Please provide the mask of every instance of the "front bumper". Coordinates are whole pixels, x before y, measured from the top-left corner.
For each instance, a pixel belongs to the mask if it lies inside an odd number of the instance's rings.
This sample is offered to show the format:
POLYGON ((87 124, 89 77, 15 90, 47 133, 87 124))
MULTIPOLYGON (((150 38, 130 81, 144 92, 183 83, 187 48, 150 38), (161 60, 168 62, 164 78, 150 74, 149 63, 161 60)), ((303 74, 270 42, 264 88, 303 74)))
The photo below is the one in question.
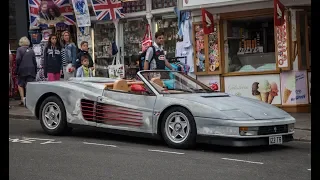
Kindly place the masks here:
MULTIPOLYGON (((269 145, 269 136, 260 137, 248 138, 228 137, 218 136, 202 135, 198 135, 197 138, 197 142, 202 143, 212 144, 217 145, 227 146, 240 147, 259 146, 265 145, 269 145)), ((293 139, 293 134, 285 134, 287 135, 282 135, 283 143, 292 141, 293 139)))

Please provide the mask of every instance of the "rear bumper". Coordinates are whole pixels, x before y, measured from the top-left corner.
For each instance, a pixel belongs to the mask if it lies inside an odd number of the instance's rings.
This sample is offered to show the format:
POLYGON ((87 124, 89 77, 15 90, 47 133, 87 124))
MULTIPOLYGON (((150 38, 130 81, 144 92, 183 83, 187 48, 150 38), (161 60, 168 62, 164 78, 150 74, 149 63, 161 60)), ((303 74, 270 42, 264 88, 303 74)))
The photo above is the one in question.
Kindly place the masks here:
MULTIPOLYGON (((197 138, 197 142, 210 144, 227 146, 240 147, 259 146, 265 145, 269 145, 269 137, 249 138, 234 138, 228 137, 214 136, 210 136, 198 135, 197 138)), ((290 135, 282 135, 283 137, 283 143, 292 141, 293 139, 293 134, 288 134, 290 135)))

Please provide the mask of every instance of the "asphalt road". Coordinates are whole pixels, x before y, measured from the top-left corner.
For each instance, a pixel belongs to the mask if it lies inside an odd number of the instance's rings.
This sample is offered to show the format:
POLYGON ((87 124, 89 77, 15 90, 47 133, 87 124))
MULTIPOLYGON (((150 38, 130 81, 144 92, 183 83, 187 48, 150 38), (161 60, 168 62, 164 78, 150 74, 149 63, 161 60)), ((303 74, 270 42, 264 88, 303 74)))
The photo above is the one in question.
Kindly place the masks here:
POLYGON ((97 132, 86 129, 75 129, 71 135, 60 137, 47 135, 42 131, 39 121, 31 120, 27 120, 9 119, 9 179, 14 180, 124 180, 165 180, 169 179, 222 180, 299 180, 306 180, 311 179, 310 158, 310 143, 304 142, 291 142, 285 145, 279 146, 247 148, 233 148, 199 144, 196 149, 190 150, 178 150, 168 148, 163 142, 154 140, 109 134, 102 132, 97 132))

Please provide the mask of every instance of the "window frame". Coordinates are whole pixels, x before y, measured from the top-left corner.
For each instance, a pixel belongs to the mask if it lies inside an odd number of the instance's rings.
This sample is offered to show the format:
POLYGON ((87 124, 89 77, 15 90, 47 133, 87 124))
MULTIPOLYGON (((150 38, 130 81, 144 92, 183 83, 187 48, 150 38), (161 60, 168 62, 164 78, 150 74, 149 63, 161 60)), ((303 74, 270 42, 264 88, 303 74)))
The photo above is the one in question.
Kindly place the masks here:
POLYGON ((308 19, 307 12, 305 11, 296 11, 296 20, 297 28, 296 32, 297 36, 297 44, 298 62, 298 69, 301 70, 306 70, 311 71, 310 63, 310 59, 309 52, 310 51, 309 44, 308 24, 308 19), (306 38, 304 39, 306 46, 306 66, 308 67, 303 67, 302 63, 301 52, 301 41, 303 41, 300 36, 301 28, 304 28, 305 30, 305 36, 306 38), (301 18, 305 18, 305 25, 304 27, 299 23, 301 18))
MULTIPOLYGON (((225 57, 225 51, 224 47, 220 47, 220 57, 222 64, 223 68, 222 72, 222 76, 238 76, 251 75, 272 74, 278 74, 280 73, 280 69, 285 70, 291 70, 292 66, 292 62, 290 58, 290 46, 291 38, 290 34, 291 34, 290 24, 289 20, 290 20, 288 11, 287 13, 286 11, 287 32, 288 56, 288 67, 286 68, 279 68, 278 65, 277 55, 278 51, 276 42, 277 44, 276 36, 277 38, 276 30, 276 26, 274 26, 274 33, 275 45, 274 43, 275 49, 276 69, 274 70, 264 71, 242 72, 225 72, 225 66, 227 62, 227 60, 225 57)), ((260 16, 274 16, 274 9, 272 8, 268 8, 264 9, 253 10, 234 12, 228 13, 224 13, 220 14, 220 20, 221 24, 224 24, 224 21, 240 19, 241 18, 248 18, 252 17, 252 18, 260 16)), ((224 33, 223 28, 222 26, 220 33, 220 46, 224 46, 224 33)))

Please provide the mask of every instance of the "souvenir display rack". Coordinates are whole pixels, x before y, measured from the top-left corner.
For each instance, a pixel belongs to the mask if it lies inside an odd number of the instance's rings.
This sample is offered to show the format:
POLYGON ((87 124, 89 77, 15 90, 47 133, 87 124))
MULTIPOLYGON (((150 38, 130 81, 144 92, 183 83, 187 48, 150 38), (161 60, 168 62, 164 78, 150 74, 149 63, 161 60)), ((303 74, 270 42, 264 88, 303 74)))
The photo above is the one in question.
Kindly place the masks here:
POLYGON ((177 0, 152 0, 152 9, 159 9, 164 8, 175 7, 177 4, 177 0))
POLYGON ((142 47, 141 43, 144 37, 144 34, 146 30, 146 27, 147 21, 143 19, 139 20, 128 21, 124 23, 123 37, 124 45, 123 52, 124 60, 124 64, 132 66, 136 65, 136 60, 137 62, 140 52, 141 54, 142 47))
POLYGON ((205 34, 204 35, 202 22, 195 22, 197 23, 193 23, 193 38, 194 54, 195 74, 198 75, 218 74, 222 74, 221 67, 220 44, 219 40, 220 35, 219 31, 220 29, 219 22, 214 24, 214 32, 210 34, 206 35, 205 34))
POLYGON ((113 59, 112 50, 112 42, 114 41, 116 32, 115 27, 113 23, 106 23, 104 24, 95 24, 94 37, 95 41, 94 44, 95 50, 94 48, 95 66, 95 76, 98 77, 108 77, 108 73, 107 66, 111 64, 113 59))
POLYGON ((178 25, 177 18, 166 18, 168 19, 160 18, 155 18, 155 19, 157 23, 157 31, 161 31, 165 33, 164 36, 165 41, 164 48, 167 53, 166 56, 167 58, 171 58, 175 57, 176 45, 176 44, 178 40, 181 41, 180 38, 179 40, 177 35, 178 29, 178 25))
POLYGON ((123 10, 125 14, 130 13, 145 11, 146 11, 146 0, 138 0, 134 1, 124 2, 122 3, 123 9, 123 10))

